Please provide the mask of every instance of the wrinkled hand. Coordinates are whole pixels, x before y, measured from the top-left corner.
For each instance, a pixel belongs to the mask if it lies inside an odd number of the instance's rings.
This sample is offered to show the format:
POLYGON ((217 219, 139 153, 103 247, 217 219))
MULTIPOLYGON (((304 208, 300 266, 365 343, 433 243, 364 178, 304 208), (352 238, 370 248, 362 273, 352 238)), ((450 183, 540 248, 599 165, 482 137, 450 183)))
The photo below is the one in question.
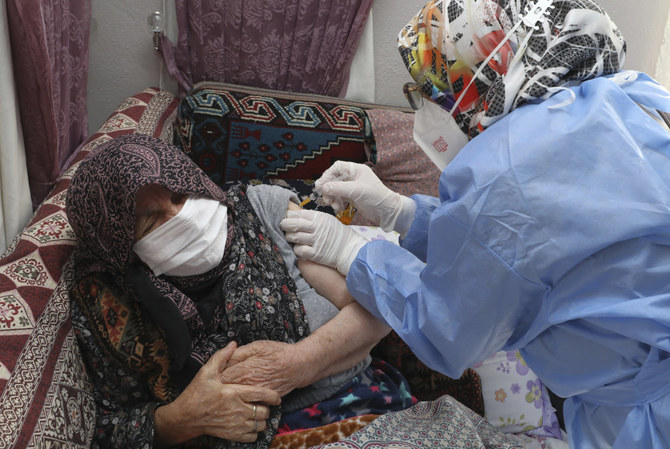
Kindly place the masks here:
POLYGON ((321 202, 332 206, 336 211, 344 208, 346 203, 351 203, 363 217, 380 226, 386 231, 393 231, 398 216, 402 213, 404 204, 403 196, 387 188, 367 165, 343 161, 337 161, 315 182, 315 189, 322 193, 321 202))
POLYGON ((240 347, 234 352, 226 369, 220 373, 220 377, 224 383, 231 383, 249 385, 256 385, 271 389, 283 396, 294 389, 307 385, 310 380, 298 352, 293 344, 271 341, 263 341, 259 340, 240 347))
POLYGON ((158 446, 177 444, 202 435, 208 435, 234 441, 245 442, 252 442, 256 440, 259 432, 264 431, 270 412, 269 405, 278 405, 282 399, 277 392, 261 386, 237 385, 222 382, 220 373, 224 370, 237 347, 234 342, 215 353, 199 371, 183 392, 171 403, 157 409, 155 415, 156 441, 158 446), (252 419, 254 405, 256 405, 256 416, 252 419))
POLYGON ((294 252, 299 258, 308 259, 326 266, 335 268, 341 273, 346 276, 352 263, 361 247, 368 242, 361 235, 339 222, 333 215, 311 210, 289 210, 285 218, 281 221, 280 226, 285 233, 287 241, 294 243, 294 252))

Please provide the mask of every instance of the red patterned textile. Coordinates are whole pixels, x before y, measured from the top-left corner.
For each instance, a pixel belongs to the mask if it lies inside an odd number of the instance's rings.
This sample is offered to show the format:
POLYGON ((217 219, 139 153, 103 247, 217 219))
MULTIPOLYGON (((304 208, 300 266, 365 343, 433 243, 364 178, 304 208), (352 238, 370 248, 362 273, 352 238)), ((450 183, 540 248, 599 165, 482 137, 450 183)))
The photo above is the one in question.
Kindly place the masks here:
POLYGON ((94 135, 90 137, 67 171, 62 175, 26 227, 17 237, 0 260, 0 377, 0 448, 48 447, 81 448, 89 446, 95 418, 95 409, 88 382, 71 326, 68 291, 72 281, 72 270, 69 260, 76 239, 65 215, 65 193, 77 165, 93 148, 117 136, 136 132, 166 139, 170 136, 177 101, 171 93, 150 88, 125 100, 94 135))

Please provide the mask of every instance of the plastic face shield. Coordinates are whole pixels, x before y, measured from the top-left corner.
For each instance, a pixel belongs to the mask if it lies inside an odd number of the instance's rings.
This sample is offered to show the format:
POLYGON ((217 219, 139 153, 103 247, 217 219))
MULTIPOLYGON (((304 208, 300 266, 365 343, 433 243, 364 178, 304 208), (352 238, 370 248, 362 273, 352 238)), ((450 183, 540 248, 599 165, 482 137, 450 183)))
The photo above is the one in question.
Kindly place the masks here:
MULTIPOLYGON (((454 31, 446 27, 458 28, 456 24, 446 23, 446 15, 442 9, 447 6, 439 0, 427 4, 399 35, 399 44, 404 61, 417 84, 409 83, 402 88, 409 103, 417 112, 415 118, 414 137, 419 145, 441 171, 469 141, 469 136, 462 130, 470 123, 458 123, 455 118, 461 113, 471 111, 477 107, 481 95, 475 83, 487 66, 499 73, 504 74, 511 66, 518 64, 532 34, 528 32, 521 43, 516 42, 516 33, 521 23, 532 29, 546 15, 553 0, 539 0, 528 5, 520 19, 503 35, 501 30, 494 30, 480 38, 469 56, 459 52, 456 45, 450 42, 449 33, 454 31), (487 54, 481 63, 473 62, 480 59, 482 54, 487 54), (477 70, 472 72, 471 65, 479 64, 477 70), (454 53, 453 60, 448 60, 448 53, 454 53), (425 101, 424 96, 431 99, 425 101)), ((468 31, 475 35, 475 29, 481 28, 464 22, 459 26, 472 28, 468 31)))

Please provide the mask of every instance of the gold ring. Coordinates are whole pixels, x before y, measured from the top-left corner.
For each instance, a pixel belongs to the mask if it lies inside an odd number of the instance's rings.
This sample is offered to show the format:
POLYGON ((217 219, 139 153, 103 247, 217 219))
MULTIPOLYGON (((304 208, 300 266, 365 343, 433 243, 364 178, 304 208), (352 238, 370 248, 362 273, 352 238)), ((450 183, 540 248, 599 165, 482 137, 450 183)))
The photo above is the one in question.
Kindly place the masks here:
POLYGON ((254 424, 252 432, 255 433, 257 432, 258 422, 259 421, 253 420, 254 424))
POLYGON ((257 411, 257 405, 255 404, 254 403, 252 411, 251 420, 255 420, 257 411))

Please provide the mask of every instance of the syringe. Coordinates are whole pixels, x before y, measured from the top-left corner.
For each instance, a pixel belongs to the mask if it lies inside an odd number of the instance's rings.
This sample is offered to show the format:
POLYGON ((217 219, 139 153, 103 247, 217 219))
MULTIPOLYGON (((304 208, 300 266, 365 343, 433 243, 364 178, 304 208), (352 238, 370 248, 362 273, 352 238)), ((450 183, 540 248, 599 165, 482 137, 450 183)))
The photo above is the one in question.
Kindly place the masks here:
POLYGON ((312 201, 316 202, 317 200, 321 195, 322 194, 319 194, 314 190, 308 197, 299 204, 301 208, 307 204, 312 201))
MULTIPOLYGON (((337 219, 346 225, 350 225, 357 210, 353 205, 347 203, 347 207, 343 210, 335 214, 337 219)), ((314 189, 311 194, 300 203, 300 207, 302 207, 310 202, 316 202, 318 198, 322 196, 322 193, 314 189)), ((344 178, 344 176, 338 176, 333 180, 338 181, 344 178)))
MULTIPOLYGON (((304 200, 300 203, 301 207, 309 203, 310 202, 316 202, 322 195, 321 191, 317 191, 315 187, 311 194, 304 200)), ((344 179, 346 175, 342 174, 337 175, 332 181, 340 181, 344 179)))

